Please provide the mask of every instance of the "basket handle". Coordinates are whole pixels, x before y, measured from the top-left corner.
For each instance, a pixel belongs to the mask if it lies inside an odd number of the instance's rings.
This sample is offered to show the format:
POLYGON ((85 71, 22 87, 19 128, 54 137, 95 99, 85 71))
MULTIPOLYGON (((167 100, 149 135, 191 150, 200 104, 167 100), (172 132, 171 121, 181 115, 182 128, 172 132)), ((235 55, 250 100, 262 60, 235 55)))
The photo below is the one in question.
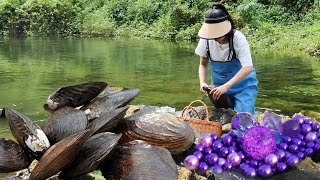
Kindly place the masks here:
POLYGON ((206 105, 203 101, 199 100, 194 100, 196 101, 193 101, 187 106, 182 110, 182 117, 186 117, 187 111, 190 109, 194 111, 199 118, 200 119, 201 119, 198 111, 193 107, 192 108, 192 104, 197 103, 197 102, 202 104, 204 106, 206 115, 205 120, 209 121, 208 116, 209 112, 208 114, 208 109, 206 105))

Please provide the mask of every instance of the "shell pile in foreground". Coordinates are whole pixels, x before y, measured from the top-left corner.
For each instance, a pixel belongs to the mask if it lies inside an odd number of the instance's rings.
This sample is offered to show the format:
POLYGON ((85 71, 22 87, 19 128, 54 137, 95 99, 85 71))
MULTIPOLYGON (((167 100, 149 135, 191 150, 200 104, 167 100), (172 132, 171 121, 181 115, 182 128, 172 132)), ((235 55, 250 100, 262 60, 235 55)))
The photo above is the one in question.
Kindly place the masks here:
POLYGON ((122 134, 120 141, 120 143, 125 143, 129 142, 133 140, 142 140, 152 145, 163 147, 169 150, 173 154, 177 154, 182 152, 186 150, 194 143, 195 139, 195 135, 193 130, 191 126, 185 122, 178 121, 175 115, 168 113, 147 111, 141 110, 135 114, 126 118, 124 122, 119 125, 115 131, 122 134))
POLYGON ((178 179, 178 172, 176 164, 173 159, 170 153, 167 149, 161 147, 155 146, 149 144, 144 141, 139 140, 135 140, 124 144, 120 146, 116 149, 111 159, 108 159, 105 163, 101 165, 100 169, 103 175, 107 179, 125 179, 123 180, 132 179, 167 179, 169 180, 178 179))

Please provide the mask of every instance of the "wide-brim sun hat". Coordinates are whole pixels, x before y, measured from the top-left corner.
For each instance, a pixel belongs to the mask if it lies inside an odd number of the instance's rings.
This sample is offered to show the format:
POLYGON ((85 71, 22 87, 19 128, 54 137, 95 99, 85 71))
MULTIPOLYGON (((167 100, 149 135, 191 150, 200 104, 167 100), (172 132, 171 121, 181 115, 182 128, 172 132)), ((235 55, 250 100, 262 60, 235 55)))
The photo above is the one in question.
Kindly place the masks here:
POLYGON ((226 14, 223 10, 219 9, 211 9, 207 11, 204 20, 204 22, 201 28, 198 33, 198 35, 200 38, 207 39, 213 39, 221 37, 225 35, 230 32, 232 28, 231 23, 228 19, 227 15, 226 14))

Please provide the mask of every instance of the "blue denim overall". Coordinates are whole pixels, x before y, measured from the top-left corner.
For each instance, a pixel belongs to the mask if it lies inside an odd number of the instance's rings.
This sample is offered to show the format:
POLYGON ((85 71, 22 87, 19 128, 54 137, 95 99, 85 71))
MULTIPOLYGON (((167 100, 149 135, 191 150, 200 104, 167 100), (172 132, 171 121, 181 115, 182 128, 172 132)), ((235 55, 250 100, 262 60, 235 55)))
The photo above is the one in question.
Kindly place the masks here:
MULTIPOLYGON (((258 81, 256 77, 256 73, 254 68, 251 73, 242 81, 230 88, 226 93, 229 98, 229 108, 233 109, 237 112, 248 112, 254 115, 255 111, 255 103, 258 92, 258 86, 257 88, 258 81)), ((223 85, 236 75, 236 74, 242 67, 240 61, 236 58, 236 54, 233 48, 233 55, 231 60, 223 62, 210 60, 211 68, 211 83, 216 87, 223 85)))

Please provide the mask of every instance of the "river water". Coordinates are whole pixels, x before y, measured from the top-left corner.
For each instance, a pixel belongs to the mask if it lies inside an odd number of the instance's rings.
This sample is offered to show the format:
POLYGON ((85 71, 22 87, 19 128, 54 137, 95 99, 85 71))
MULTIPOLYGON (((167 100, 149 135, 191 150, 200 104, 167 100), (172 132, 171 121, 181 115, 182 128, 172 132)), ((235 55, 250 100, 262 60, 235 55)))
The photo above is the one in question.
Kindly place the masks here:
MULTIPOLYGON (((199 57, 193 53, 196 43, 181 44, 170 42, 143 40, 89 39, 79 38, 66 39, 36 38, 18 39, 8 38, 1 38, 0 44, 0 108, 11 107, 31 118, 41 126, 49 114, 43 110, 43 105, 50 94, 59 87, 73 85, 93 81, 103 81, 115 86, 137 88, 141 90, 140 94, 131 104, 143 104, 159 106, 170 106, 180 110, 190 102, 196 99, 201 99, 208 103, 207 99, 199 93, 198 77, 197 73, 199 57)), ((259 93, 256 105, 257 111, 262 113, 266 109, 273 109, 277 114, 292 115, 303 110, 308 115, 317 116, 320 112, 320 64, 319 60, 302 56, 298 57, 289 53, 277 54, 259 54, 257 50, 253 54, 253 60, 259 82, 259 93)), ((6 122, 0 119, 0 137, 11 137, 11 133, 6 122)))

